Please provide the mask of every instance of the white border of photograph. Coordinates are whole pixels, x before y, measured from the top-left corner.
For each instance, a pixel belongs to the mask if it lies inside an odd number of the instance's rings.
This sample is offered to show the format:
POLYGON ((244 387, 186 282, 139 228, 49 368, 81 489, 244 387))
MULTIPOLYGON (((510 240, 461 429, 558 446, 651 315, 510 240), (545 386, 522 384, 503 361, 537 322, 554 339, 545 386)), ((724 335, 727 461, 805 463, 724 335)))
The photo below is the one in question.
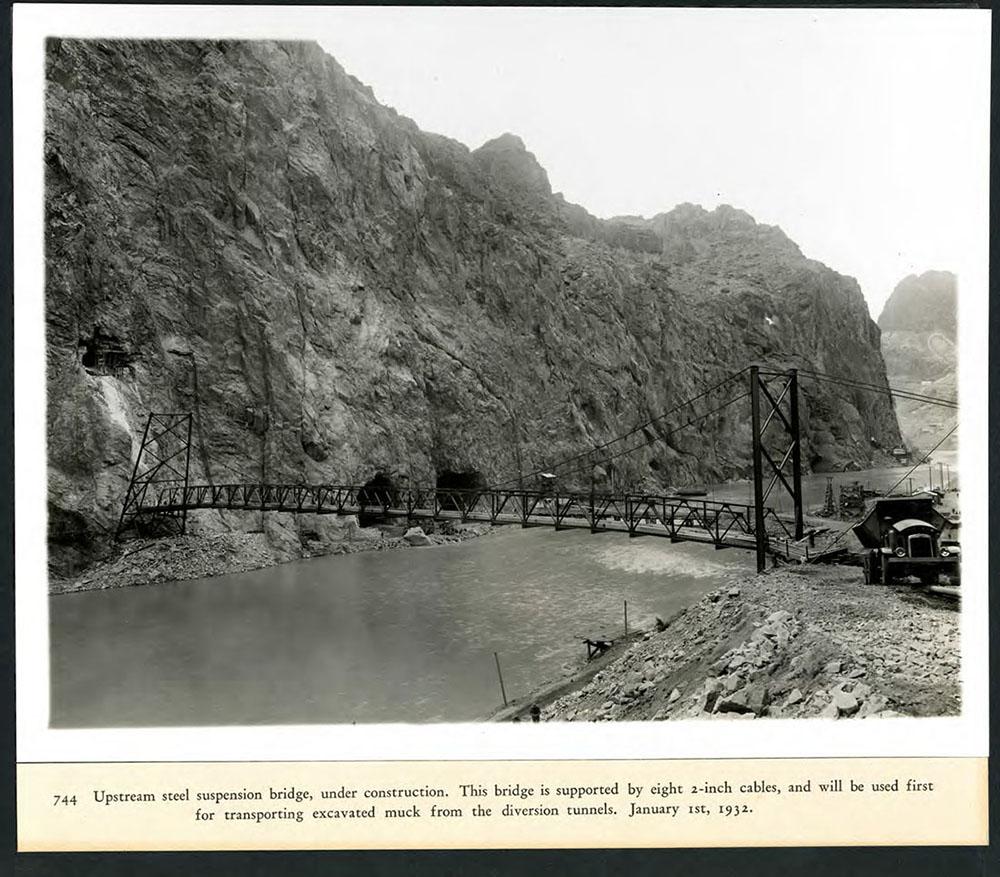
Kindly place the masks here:
MULTIPOLYGON (((454 16, 484 14, 470 9, 422 8, 222 7, 19 5, 14 8, 15 465, 17 692, 18 761, 61 761, 676 758, 852 756, 986 756, 988 747, 987 376, 990 12, 975 10, 614 10, 617 16, 695 15, 712 17, 725 27, 745 16, 770 15, 779 29, 783 17, 806 15, 819 26, 853 16, 862 24, 876 17, 927 16, 929 25, 968 49, 955 61, 967 68, 966 130, 952 132, 966 150, 961 179, 976 179, 960 215, 940 217, 942 223, 961 224, 968 247, 960 264, 925 266, 955 271, 959 283, 960 437, 963 530, 962 711, 960 717, 853 721, 799 720, 593 723, 220 727, 153 729, 53 730, 48 727, 49 683, 46 548, 46 462, 43 201, 44 43, 45 36, 312 39, 320 17, 380 16, 388 27, 405 28, 417 20, 447 29, 454 16)), ((550 9, 553 28, 577 15, 579 25, 598 10, 550 9)))

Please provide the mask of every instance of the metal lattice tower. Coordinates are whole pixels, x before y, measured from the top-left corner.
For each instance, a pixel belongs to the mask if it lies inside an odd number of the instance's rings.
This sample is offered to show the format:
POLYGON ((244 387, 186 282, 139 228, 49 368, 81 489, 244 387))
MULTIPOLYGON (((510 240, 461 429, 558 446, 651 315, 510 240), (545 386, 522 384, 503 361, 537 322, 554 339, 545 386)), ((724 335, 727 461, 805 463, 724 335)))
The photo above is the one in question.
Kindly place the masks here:
POLYGON ((798 393, 798 373, 794 368, 785 372, 763 371, 757 366, 750 366, 754 482, 754 496, 757 570, 762 573, 766 566, 767 538, 765 527, 765 503, 774 488, 780 485, 792 499, 794 514, 794 538, 799 541, 803 536, 803 521, 798 393), (763 486, 764 466, 765 461, 770 469, 772 476, 766 490, 763 486), (775 443, 784 450, 772 455, 767 446, 774 448, 775 443), (771 429, 772 437, 766 437, 772 424, 781 429, 771 429), (762 404, 766 412, 762 422, 762 404), (791 462, 791 474, 785 470, 791 462), (775 386, 769 387, 768 380, 773 381, 775 386), (775 460, 780 452, 780 462, 775 460))
POLYGON ((827 476, 825 496, 823 509, 820 514, 825 517, 832 517, 836 513, 836 509, 834 501, 833 482, 832 476, 827 476))
POLYGON ((136 458, 115 536, 118 541, 131 531, 139 534, 144 525, 154 522, 179 524, 180 533, 185 533, 187 508, 169 512, 157 509, 159 490, 169 487, 188 487, 192 425, 192 413, 149 413, 138 454, 136 458))

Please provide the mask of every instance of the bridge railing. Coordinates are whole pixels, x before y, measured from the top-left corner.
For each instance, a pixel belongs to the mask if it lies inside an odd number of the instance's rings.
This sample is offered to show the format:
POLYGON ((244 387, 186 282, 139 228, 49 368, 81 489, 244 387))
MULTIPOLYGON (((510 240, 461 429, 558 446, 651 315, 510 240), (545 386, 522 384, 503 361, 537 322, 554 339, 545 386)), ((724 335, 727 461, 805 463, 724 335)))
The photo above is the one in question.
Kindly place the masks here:
MULTIPOLYGON (((256 511, 285 511, 302 513, 355 514, 361 512, 386 515, 490 521, 516 521, 525 526, 551 523, 555 528, 587 525, 591 530, 624 529, 632 536, 659 532, 674 539, 682 539, 697 530, 717 544, 740 539, 755 538, 753 507, 744 503, 643 493, 553 492, 493 488, 465 489, 416 486, 392 487, 325 484, 308 485, 281 483, 239 483, 231 484, 172 486, 161 489, 152 504, 142 506, 146 512, 167 512, 203 508, 256 511)), ((769 531, 791 537, 789 529, 778 514, 770 508, 765 511, 765 525, 769 531)))

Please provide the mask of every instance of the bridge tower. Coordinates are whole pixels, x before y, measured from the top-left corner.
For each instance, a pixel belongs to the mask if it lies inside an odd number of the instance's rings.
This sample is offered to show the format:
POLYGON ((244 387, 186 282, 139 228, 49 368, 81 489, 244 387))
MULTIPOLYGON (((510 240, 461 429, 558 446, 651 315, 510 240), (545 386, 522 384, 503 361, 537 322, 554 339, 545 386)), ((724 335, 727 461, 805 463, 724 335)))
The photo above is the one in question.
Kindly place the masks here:
POLYGON ((183 535, 186 528, 186 508, 175 512, 153 512, 147 509, 146 500, 151 488, 150 504, 155 504, 158 490, 169 485, 188 488, 192 426, 192 413, 149 413, 115 534, 115 540, 120 541, 128 531, 138 531, 144 522, 155 516, 156 520, 165 524, 173 523, 183 535))
POLYGON ((768 539, 765 527, 765 503, 775 487, 779 485, 791 497, 794 511, 794 538, 799 541, 803 536, 803 521, 798 391, 798 374, 796 368, 781 372, 762 369, 756 365, 750 367, 750 383, 753 453, 754 507, 757 569, 760 573, 765 570, 768 539), (772 476, 765 490, 763 484, 765 462, 772 476), (783 449, 772 454, 776 447, 783 449), (786 471, 790 462, 791 472, 786 471), (768 430, 774 424, 778 428, 768 430))

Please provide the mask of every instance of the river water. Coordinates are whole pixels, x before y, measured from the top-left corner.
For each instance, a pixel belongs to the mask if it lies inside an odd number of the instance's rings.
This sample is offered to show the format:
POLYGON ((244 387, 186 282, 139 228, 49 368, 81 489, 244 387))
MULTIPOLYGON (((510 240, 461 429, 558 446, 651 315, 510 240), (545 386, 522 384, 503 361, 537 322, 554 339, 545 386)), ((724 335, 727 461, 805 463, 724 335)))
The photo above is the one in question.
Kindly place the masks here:
MULTIPOLYGON (((910 493, 931 487, 938 490, 941 486, 959 488, 958 452, 941 450, 934 454, 932 463, 918 466, 886 467, 853 472, 831 473, 835 504, 839 499, 839 488, 859 481, 868 488, 882 492, 910 493)), ((752 505, 752 482, 745 480, 709 486, 706 498, 752 505)), ((802 477, 803 501, 806 511, 819 509, 824 501, 828 475, 815 474, 802 477)), ((765 504, 790 515, 793 509, 792 500, 779 484, 774 489, 765 504)), ((764 488, 769 482, 765 464, 764 488)))
POLYGON ((487 714, 502 703, 493 652, 498 652, 508 697, 522 696, 579 665, 587 652, 577 636, 623 628, 623 601, 628 600, 630 625, 651 625, 656 615, 665 619, 716 587, 727 573, 753 570, 753 553, 645 537, 508 527, 462 544, 318 558, 251 572, 171 584, 70 594, 50 598, 51 660, 51 724, 55 727, 148 726, 470 720, 487 714))
MULTIPOLYGON (((151 726, 468 720, 483 716, 502 704, 493 653, 498 652, 508 697, 521 697, 579 665, 586 651, 578 636, 622 631, 624 600, 628 601, 631 625, 650 625, 656 616, 666 618, 715 588, 728 573, 753 571, 753 552, 621 535, 508 527, 487 536, 455 545, 318 558, 251 572, 171 584, 70 594, 50 598, 51 724, 55 727, 151 726)), ((886 490, 909 471, 904 467, 834 475, 834 489, 855 479, 886 490)), ((737 482, 709 488, 711 498, 749 502, 749 484, 737 482)), ((803 478, 806 507, 821 505, 827 477, 820 475, 803 478)), ((912 473, 914 490, 928 485, 928 467, 912 473)), ((768 504, 790 512, 790 502, 775 492, 768 504)), ((957 461, 941 454, 953 481, 957 480, 957 461)))

